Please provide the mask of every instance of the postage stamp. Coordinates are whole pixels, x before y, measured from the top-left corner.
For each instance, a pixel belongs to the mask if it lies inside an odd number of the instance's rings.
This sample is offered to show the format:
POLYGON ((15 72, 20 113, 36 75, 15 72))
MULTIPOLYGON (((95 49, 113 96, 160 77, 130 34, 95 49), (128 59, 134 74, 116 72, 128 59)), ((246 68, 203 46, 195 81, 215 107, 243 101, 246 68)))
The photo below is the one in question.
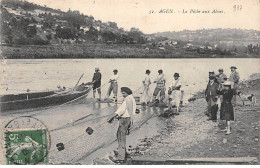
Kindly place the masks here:
POLYGON ((6 164, 10 165, 14 165, 14 164, 18 165, 39 164, 44 164, 48 163, 48 153, 50 145, 50 140, 48 131, 45 125, 39 120, 35 118, 31 117, 20 117, 11 121, 6 125, 4 133, 4 144, 5 152, 6 164))

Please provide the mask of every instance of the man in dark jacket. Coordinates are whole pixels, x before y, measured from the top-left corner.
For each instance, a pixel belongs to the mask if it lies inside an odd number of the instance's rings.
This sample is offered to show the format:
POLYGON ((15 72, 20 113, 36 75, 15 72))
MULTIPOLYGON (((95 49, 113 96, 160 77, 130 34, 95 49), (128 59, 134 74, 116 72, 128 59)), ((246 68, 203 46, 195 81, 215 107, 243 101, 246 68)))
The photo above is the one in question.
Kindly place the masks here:
POLYGON ((99 95, 99 99, 98 99, 100 102, 101 98, 101 77, 102 77, 100 72, 98 71, 100 71, 99 68, 95 68, 95 72, 92 79, 93 87, 93 98, 95 98, 96 90, 97 90, 99 95))
POLYGON ((217 115, 218 107, 217 102, 218 96, 217 91, 219 87, 219 85, 216 81, 215 83, 215 77, 213 76, 209 76, 209 82, 206 89, 205 94, 206 100, 208 105, 207 109, 208 107, 207 115, 209 116, 209 120, 211 120, 216 121, 217 119, 217 115))

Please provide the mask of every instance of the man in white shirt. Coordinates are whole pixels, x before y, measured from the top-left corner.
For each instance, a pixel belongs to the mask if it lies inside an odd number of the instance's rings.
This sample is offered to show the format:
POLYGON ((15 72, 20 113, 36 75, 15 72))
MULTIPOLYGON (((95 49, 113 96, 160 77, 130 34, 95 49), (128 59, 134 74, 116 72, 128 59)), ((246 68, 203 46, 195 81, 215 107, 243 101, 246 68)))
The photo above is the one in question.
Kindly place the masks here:
POLYGON ((128 132, 131 125, 132 123, 133 125, 133 115, 137 114, 136 113, 136 103, 134 98, 130 89, 126 87, 122 87, 121 90, 121 92, 124 98, 124 100, 122 104, 115 113, 115 114, 108 119, 109 124, 110 123, 112 122, 114 118, 118 118, 119 122, 119 125, 117 133, 118 146, 118 150, 117 155, 113 157, 112 156, 108 157, 114 162, 118 162, 125 161, 126 157, 126 136, 128 132))
POLYGON ((162 101, 165 97, 165 87, 166 79, 163 73, 163 70, 159 70, 158 73, 159 73, 156 80, 153 82, 156 83, 156 87, 153 94, 153 102, 155 101, 157 96, 159 93, 160 91, 160 101, 162 101))
POLYGON ((150 93, 150 89, 149 87, 151 83, 151 81, 150 76, 149 76, 151 72, 149 71, 151 70, 146 70, 146 74, 145 79, 141 82, 143 82, 143 86, 144 86, 141 98, 140 97, 141 101, 141 104, 144 105, 148 104, 150 101, 151 97, 149 93, 150 93))
POLYGON ((117 101, 118 85, 118 81, 119 77, 117 73, 118 73, 118 70, 116 69, 114 70, 113 71, 114 75, 110 77, 110 80, 109 81, 110 85, 108 89, 107 95, 105 99, 109 98, 110 95, 113 90, 113 92, 115 100, 116 103, 117 101))
POLYGON ((181 85, 181 81, 179 77, 180 77, 179 74, 180 73, 175 73, 174 76, 175 82, 170 85, 168 93, 169 93, 169 101, 170 101, 168 109, 170 110, 171 109, 174 102, 175 102, 176 107, 177 109, 177 113, 179 112, 180 104, 180 99, 181 93, 180 89, 182 84, 181 85))

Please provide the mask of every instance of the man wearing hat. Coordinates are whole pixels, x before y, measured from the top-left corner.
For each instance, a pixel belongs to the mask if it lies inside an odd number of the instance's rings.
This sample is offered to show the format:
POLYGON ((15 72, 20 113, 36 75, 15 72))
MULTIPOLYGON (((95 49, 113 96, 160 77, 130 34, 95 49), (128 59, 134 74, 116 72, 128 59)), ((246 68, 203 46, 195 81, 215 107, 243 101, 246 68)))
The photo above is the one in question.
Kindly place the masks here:
MULTIPOLYGON (((235 66, 231 66, 230 69, 231 69, 231 73, 229 79, 227 80, 233 83, 233 88, 236 92, 237 91, 240 77, 238 72, 236 71, 237 67, 235 66)), ((236 95, 234 95, 232 99, 232 102, 233 106, 236 106, 236 95)))
POLYGON ((160 101, 162 101, 164 99, 165 95, 165 87, 166 79, 163 73, 163 70, 158 70, 158 75, 155 81, 153 82, 156 83, 156 87, 153 94, 153 102, 155 102, 157 96, 160 92, 160 101))
POLYGON ((233 89, 231 89, 231 82, 229 81, 225 81, 217 92, 219 94, 223 96, 223 100, 220 111, 220 119, 222 120, 226 120, 226 129, 221 131, 226 131, 226 133, 228 136, 231 132, 231 121, 235 120, 234 119, 234 112, 233 107, 231 102, 232 100, 232 98, 236 91, 233 89))
POLYGON ((122 87, 121 90, 121 92, 124 98, 124 100, 122 104, 117 110, 113 116, 109 117, 108 122, 110 123, 112 122, 114 118, 118 118, 119 122, 119 125, 117 133, 118 149, 118 151, 114 151, 115 155, 115 156, 112 157, 112 156, 109 157, 111 161, 116 162, 120 162, 125 161, 126 157, 126 136, 128 133, 130 127, 133 122, 133 115, 137 114, 136 113, 136 103, 131 91, 132 90, 127 87, 122 87))
POLYGON ((227 76, 223 73, 225 71, 221 68, 219 69, 219 73, 220 74, 216 75, 216 77, 218 81, 218 83, 223 83, 227 80, 227 76))
POLYGON ((149 76, 151 72, 150 70, 146 70, 146 71, 145 75, 146 73, 145 79, 141 82, 143 82, 143 88, 144 86, 143 90, 142 95, 140 99, 141 99, 141 104, 144 105, 148 104, 150 101, 151 97, 149 93, 150 93, 150 89, 149 87, 151 83, 151 81, 150 76, 149 76))
POLYGON ((212 76, 215 78, 216 79, 214 79, 217 84, 218 82, 218 81, 216 77, 216 75, 214 71, 209 71, 209 77, 212 76))
MULTIPOLYGON (((216 78, 219 84, 225 83, 223 82, 227 81, 227 77, 223 72, 225 71, 221 68, 219 69, 219 73, 220 74, 216 75, 216 78)), ((219 110, 220 110, 221 106, 221 103, 223 99, 223 97, 224 96, 220 95, 217 101, 219 110)), ((218 85, 220 86, 222 85, 218 85)))
POLYGON ((177 109, 177 113, 179 113, 180 98, 181 94, 180 90, 182 85, 181 82, 179 73, 174 73, 174 77, 175 81, 172 85, 170 85, 168 93, 169 95, 169 101, 170 101, 168 109, 170 110, 172 108, 173 102, 173 98, 177 109))
POLYGON ((100 102, 101 98, 101 78, 102 76, 100 72, 98 71, 100 71, 99 68, 95 68, 95 72, 92 79, 93 87, 93 98, 95 98, 96 90, 97 90, 99 95, 99 99, 98 99, 100 102))
POLYGON ((116 69, 113 70, 114 75, 110 77, 110 81, 109 79, 110 86, 109 86, 106 98, 107 99, 110 95, 113 90, 113 92, 115 100, 116 103, 117 101, 118 85, 118 81, 119 77, 118 74, 118 70, 116 69))
POLYGON ((208 107, 207 115, 209 116, 209 120, 211 120, 216 121, 217 119, 217 115, 218 107, 216 101, 217 103, 218 96, 217 91, 219 87, 219 84, 216 82, 215 81, 216 78, 213 76, 209 76, 209 82, 205 91, 205 95, 208 107))

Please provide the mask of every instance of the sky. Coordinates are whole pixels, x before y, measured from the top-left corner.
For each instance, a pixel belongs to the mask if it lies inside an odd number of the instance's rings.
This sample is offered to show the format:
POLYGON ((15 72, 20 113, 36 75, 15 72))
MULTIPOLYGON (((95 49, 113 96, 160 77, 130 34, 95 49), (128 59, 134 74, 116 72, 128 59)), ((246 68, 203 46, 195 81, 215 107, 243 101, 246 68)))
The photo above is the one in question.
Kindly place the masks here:
POLYGON ((93 16, 97 20, 104 22, 112 21, 117 23, 119 28, 121 27, 129 31, 131 27, 135 27, 147 34, 152 33, 168 31, 180 31, 185 29, 189 30, 223 28, 251 29, 260 30, 260 0, 26 0, 37 4, 44 5, 56 9, 60 9, 63 11, 68 11, 69 7, 72 10, 77 10, 84 14, 93 16), (215 9, 223 13, 212 13, 214 9, 215 9), (168 12, 160 13, 161 10, 168 11, 168 12), (192 12, 191 10, 201 12, 192 12), (210 13, 201 13, 205 11, 210 13), (185 10, 188 13, 184 13, 185 10))

